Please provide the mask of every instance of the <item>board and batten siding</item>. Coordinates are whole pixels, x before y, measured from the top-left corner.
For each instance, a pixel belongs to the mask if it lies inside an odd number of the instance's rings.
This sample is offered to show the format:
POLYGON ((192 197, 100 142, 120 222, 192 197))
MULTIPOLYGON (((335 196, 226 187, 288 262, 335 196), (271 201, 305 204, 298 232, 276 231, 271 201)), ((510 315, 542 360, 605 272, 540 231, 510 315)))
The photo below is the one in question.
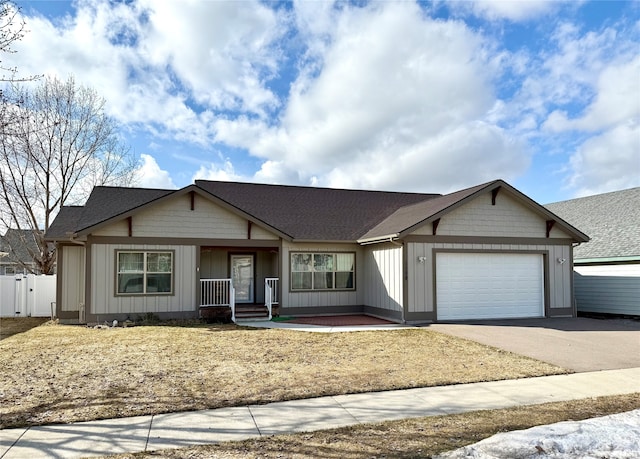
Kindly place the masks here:
POLYGON ((364 265, 362 248, 356 244, 307 243, 295 243, 283 241, 282 247, 281 286, 281 307, 284 311, 288 308, 298 311, 302 308, 310 308, 340 306, 354 306, 363 304, 362 287, 363 289, 362 269, 364 265), (291 292, 289 282, 291 267, 290 252, 330 253, 341 252, 355 252, 356 273, 355 275, 356 289, 352 291, 317 291, 291 292))
POLYGON ((197 255, 195 246, 173 245, 143 245, 121 244, 92 244, 91 249, 91 310, 87 312, 99 317, 100 315, 162 313, 189 312, 193 311, 195 316, 197 309, 197 292, 196 288, 198 280, 196 269, 196 263, 197 255), (143 251, 150 250, 173 251, 174 255, 174 291, 173 295, 116 296, 115 292, 116 272, 116 254, 117 250, 128 250, 143 251))
POLYGON ((61 290, 60 295, 60 310, 64 312, 75 312, 80 310, 80 304, 85 303, 85 246, 78 246, 62 245, 58 247, 59 254, 58 257, 64 261, 64 268, 57 274, 61 277, 59 285, 61 290))
POLYGON ((572 307, 571 276, 571 250, 569 245, 539 244, 501 244, 471 243, 433 243, 411 242, 407 244, 407 312, 412 313, 432 313, 434 309, 435 268, 434 257, 434 252, 451 250, 471 252, 540 253, 545 255, 545 276, 548 281, 548 305, 549 310, 572 307))
MULTIPOLYGON (((136 237, 165 237, 169 235, 174 238, 247 239, 249 229, 247 220, 197 194, 194 198, 194 210, 191 210, 191 199, 189 195, 181 195, 156 204, 132 216, 132 234, 136 237)), ((95 236, 128 236, 129 226, 126 219, 111 224, 92 233, 95 236)), ((251 239, 277 240, 278 236, 252 223, 251 228, 251 239)))
POLYGON ((403 247, 392 244, 381 244, 379 245, 365 247, 363 273, 361 277, 364 283, 362 287, 364 291, 364 305, 391 311, 403 312, 403 247))
POLYGON ((620 264, 618 265, 578 265, 574 266, 575 292, 578 312, 602 313, 640 316, 640 264, 620 264))
MULTIPOLYGON (((437 236, 478 236, 501 237, 532 237, 537 238, 546 236, 546 220, 532 211, 526 206, 503 191, 497 195, 496 204, 492 205, 490 193, 479 196, 475 199, 453 210, 442 217, 437 227, 437 236)), ((416 235, 432 235, 432 225, 426 225, 412 233, 416 235)), ((550 238, 565 238, 570 237, 561 230, 555 227, 550 232, 550 238)))

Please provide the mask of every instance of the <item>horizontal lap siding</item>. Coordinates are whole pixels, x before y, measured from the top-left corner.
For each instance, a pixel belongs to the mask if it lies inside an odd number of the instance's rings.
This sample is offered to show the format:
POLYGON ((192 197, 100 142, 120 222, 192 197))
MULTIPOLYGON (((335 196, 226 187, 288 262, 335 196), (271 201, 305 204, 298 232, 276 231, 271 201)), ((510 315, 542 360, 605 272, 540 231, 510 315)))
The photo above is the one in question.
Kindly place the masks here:
POLYGON ((628 265, 582 266, 575 266, 575 289, 578 311, 628 315, 640 315, 640 264, 632 264, 628 265))
POLYGON ((362 275, 364 263, 362 248, 355 244, 307 243, 296 244, 284 241, 282 249, 281 284, 282 299, 280 305, 284 308, 310 308, 328 306, 354 306, 363 304, 363 298, 362 289, 365 288, 362 275), (290 291, 290 252, 326 252, 330 253, 337 252, 356 252, 356 291, 324 291, 294 292, 290 291))
POLYGON ((195 269, 196 265, 196 246, 190 246, 113 244, 96 244, 91 246, 92 253, 91 280, 92 285, 91 300, 91 314, 136 314, 196 311, 196 296, 197 274, 195 269), (116 250, 161 250, 174 251, 174 295, 140 296, 115 296, 116 262, 116 250))
POLYGON ((403 299, 403 283, 402 276, 403 270, 402 247, 389 244, 380 247, 376 245, 368 247, 365 252, 364 281, 364 299, 365 305, 382 309, 401 312, 403 299))

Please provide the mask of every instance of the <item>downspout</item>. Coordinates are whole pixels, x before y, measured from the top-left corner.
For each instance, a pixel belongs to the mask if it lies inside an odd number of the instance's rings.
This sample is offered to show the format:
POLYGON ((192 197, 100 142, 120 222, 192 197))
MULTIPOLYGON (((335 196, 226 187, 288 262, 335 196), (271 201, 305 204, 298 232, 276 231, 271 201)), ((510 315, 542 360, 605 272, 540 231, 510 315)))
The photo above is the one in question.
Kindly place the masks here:
POLYGON ((70 243, 82 246, 86 246, 86 242, 76 240, 75 238, 77 237, 77 233, 69 232, 65 234, 69 237, 69 240, 64 242, 70 242, 70 243))
POLYGON ((390 236, 388 242, 394 245, 402 247, 405 245, 402 243, 400 243, 395 240, 394 241, 394 236, 390 236))

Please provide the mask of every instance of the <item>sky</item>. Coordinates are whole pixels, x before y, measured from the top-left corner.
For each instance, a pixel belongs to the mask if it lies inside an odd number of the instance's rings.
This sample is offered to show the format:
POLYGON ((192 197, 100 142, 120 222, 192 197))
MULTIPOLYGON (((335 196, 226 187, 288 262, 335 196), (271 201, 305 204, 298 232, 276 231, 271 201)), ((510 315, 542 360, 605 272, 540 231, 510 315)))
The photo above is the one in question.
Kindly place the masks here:
POLYGON ((21 75, 41 74, 75 78, 77 83, 93 88, 106 100, 105 111, 118 122, 121 139, 139 159, 137 186, 156 188, 180 188, 202 179, 396 191, 446 193, 501 178, 542 204, 640 186, 640 1, 600 1, 367 1, 337 2, 314 0, 288 2, 176 0, 88 0, 66 1, 17 1, 29 31, 14 47, 16 53, 3 57, 3 66, 17 66, 21 75))

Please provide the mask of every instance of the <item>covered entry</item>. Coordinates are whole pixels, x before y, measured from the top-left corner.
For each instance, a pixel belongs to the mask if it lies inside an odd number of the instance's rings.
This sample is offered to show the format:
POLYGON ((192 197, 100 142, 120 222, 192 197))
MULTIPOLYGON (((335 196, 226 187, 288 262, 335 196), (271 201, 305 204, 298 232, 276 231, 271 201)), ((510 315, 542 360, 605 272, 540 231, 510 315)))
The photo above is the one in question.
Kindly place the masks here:
POLYGON ((440 252, 436 255, 436 320, 458 320, 473 319, 544 317, 544 288, 543 255, 528 253, 506 253, 440 252))

